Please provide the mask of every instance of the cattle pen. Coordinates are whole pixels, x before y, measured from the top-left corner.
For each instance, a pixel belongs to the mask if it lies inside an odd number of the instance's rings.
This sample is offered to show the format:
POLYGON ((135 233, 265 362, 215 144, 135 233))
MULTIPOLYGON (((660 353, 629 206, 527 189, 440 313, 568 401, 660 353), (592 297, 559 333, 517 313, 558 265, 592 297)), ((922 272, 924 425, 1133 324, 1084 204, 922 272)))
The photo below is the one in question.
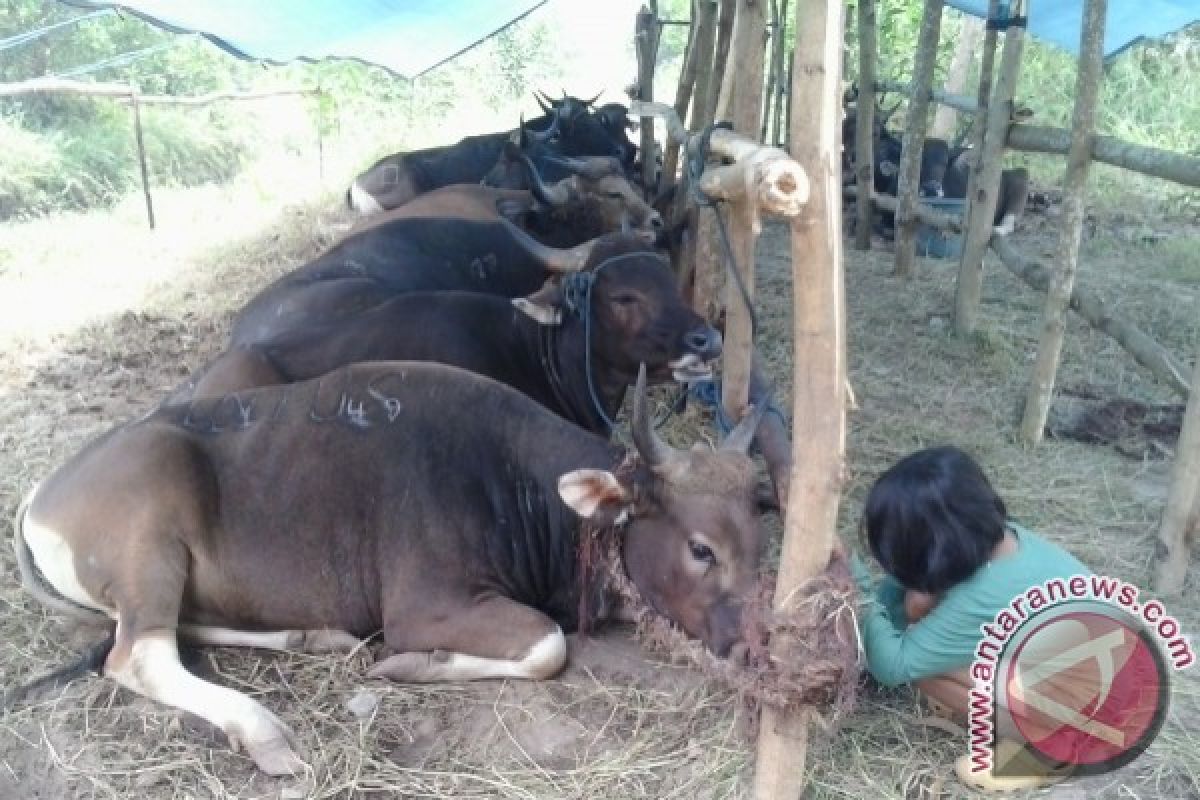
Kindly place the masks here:
POLYGON ((876 83, 876 0, 860 0, 858 7, 859 77, 868 89, 858 108, 856 151, 858 204, 856 248, 869 249, 872 203, 896 212, 897 224, 895 270, 900 276, 912 272, 919 224, 961 234, 964 240, 957 279, 954 329, 962 336, 976 331, 985 253, 989 246, 1001 263, 1046 297, 1035 369, 1031 373, 1020 426, 1020 438, 1031 446, 1041 441, 1046 426, 1062 347, 1065 314, 1072 309, 1120 343, 1132 357, 1188 401, 1186 436, 1182 434, 1170 494, 1159 535, 1160 555, 1155 588, 1171 597, 1181 593, 1191 546, 1200 523, 1200 478, 1194 444, 1200 401, 1187 367, 1165 347, 1119 316, 1075 281, 1084 218, 1088 169, 1093 160, 1191 187, 1200 187, 1200 157, 1130 144, 1095 132, 1095 108, 1101 82, 1108 0, 1088 0, 1083 9, 1073 123, 1070 131, 1019 123, 1014 99, 1027 21, 1028 3, 989 1, 978 91, 975 101, 934 89, 933 68, 945 0, 926 0, 911 84, 876 83), (1003 236, 992 234, 1004 149, 1067 155, 1067 170, 1064 182, 1064 221, 1054 257, 1057 266, 1050 270, 1022 256, 1003 236), (972 128, 972 160, 965 223, 918 205, 918 174, 930 102, 945 104, 976 118, 972 128), (904 154, 896 200, 875 195, 871 186, 873 91, 899 91, 911 99, 904 135, 904 154), (993 70, 1000 33, 1004 34, 1000 60, 993 70))
MULTIPOLYGON (((677 182, 676 207, 691 220, 681 265, 698 310, 724 322, 726 358, 720 398, 707 406, 694 402, 662 426, 673 443, 706 439, 749 406, 774 401, 756 440, 781 513, 764 515, 779 568, 776 602, 782 611, 803 585, 841 567, 839 540, 853 545, 867 485, 899 455, 949 437, 986 459, 1014 506, 1100 569, 1140 579, 1153 569, 1146 532, 1162 518, 1162 540, 1183 554, 1200 502, 1200 403, 1188 404, 1169 483, 1152 460, 1130 460, 1111 450, 1059 440, 1031 451, 1008 434, 1041 310, 1020 297, 1021 283, 1059 287, 1059 304, 1079 312, 1056 323, 1070 330, 1058 384, 1139 385, 1156 401, 1200 382, 1172 352, 1191 342, 1194 286, 1158 305, 1159 288, 1131 288, 1118 269, 1132 247, 1108 255, 1082 241, 1091 288, 1071 287, 1000 236, 984 241, 1010 269, 981 275, 983 323, 969 337, 952 336, 950 270, 913 259, 907 278, 885 269, 891 254, 844 248, 837 176, 845 3, 835 0, 696 0, 689 20, 663 20, 653 2, 632 23, 642 89, 629 114, 642 119, 643 149, 662 120, 662 189, 677 182), (689 25, 676 104, 655 103, 649 90, 664 25, 689 25), (1139 384, 1124 347, 1158 380, 1139 384), (792 51, 785 33, 789 17, 797 32, 792 51), (1113 297, 1127 288, 1129 301, 1114 308, 1113 297)), ((647 647, 625 633, 570 637, 569 666, 558 680, 457 685, 390 684, 363 678, 372 658, 365 647, 343 655, 201 652, 191 669, 263 699, 315 752, 313 773, 293 783, 267 779, 194 719, 97 680, 81 680, 0 717, 0 796, 125 797, 455 797, 506 800, 576 797, 947 800, 960 796, 944 767, 962 750, 963 734, 929 713, 907 691, 860 685, 857 708, 746 706, 745 698, 668 647, 647 647)), ((259 287, 325 250, 355 223, 336 196, 309 201, 254 195, 251 204, 279 203, 257 232, 240 223, 237 206, 210 191, 201 197, 212 219, 184 216, 177 195, 165 191, 156 235, 131 216, 71 217, 77 242, 60 242, 58 219, 0 232, 0 257, 29 246, 17 234, 38 236, 24 264, 77 262, 77 272, 50 271, 64 285, 101 271, 88 248, 103 240, 133 262, 161 260, 168 279, 137 284, 127 307, 39 340, 7 320, 30 296, 0 292, 3 503, 8 511, 50 465, 116 420, 141 416, 187 371, 214 356, 236 310, 259 287)), ((1192 796, 1200 785, 1194 735, 1200 716, 1194 679, 1182 675, 1171 717, 1153 750, 1118 776, 1051 791, 1049 797, 1192 796)), ((9 554, 0 555, 0 600, 10 610, 0 622, 0 681, 5 687, 43 672, 86 644, 76 632, 22 595, 9 554)), ((965 224, 919 204, 910 170, 899 201, 860 190, 858 205, 897 211, 900 227, 916 221, 958 232, 965 224)), ((1139 148, 1094 136, 1093 156, 1119 162, 1139 148)), ((1059 240, 1056 229, 1013 236, 1031 253, 1059 240)), ((1200 614, 1185 594, 1177 612, 1190 633, 1200 614)), ((0 290, 19 288, 19 270, 0 270, 0 290)), ((1037 135, 1067 152, 1067 132, 1037 135)), ((1009 124, 1006 145, 1035 129, 1009 124)), ((978 108, 977 101, 943 95, 960 108, 978 108)), ((869 16, 874 0, 858 0, 857 12, 869 16)))

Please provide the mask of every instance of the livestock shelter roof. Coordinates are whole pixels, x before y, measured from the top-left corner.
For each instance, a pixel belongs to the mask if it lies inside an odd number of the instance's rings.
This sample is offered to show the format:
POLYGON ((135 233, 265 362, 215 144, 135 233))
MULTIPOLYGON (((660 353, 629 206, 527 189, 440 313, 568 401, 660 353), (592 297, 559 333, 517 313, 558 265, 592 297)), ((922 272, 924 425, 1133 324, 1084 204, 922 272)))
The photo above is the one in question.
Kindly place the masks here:
POLYGON ((416 77, 450 59, 528 14, 547 0, 252 0, 127 0, 118 3, 101 0, 61 0, 70 5, 91 9, 114 8, 175 32, 198 33, 237 57, 277 63, 330 58, 354 59, 377 65, 406 78, 416 77))
MULTIPOLYGON (((1141 40, 1162 37, 1200 20, 1200 4, 1195 0, 1108 0, 1104 47, 1105 58, 1111 58, 1141 40)), ((1033 36, 1061 47, 1074 54, 1078 55, 1084 0, 1037 0, 1028 4, 1028 30, 1033 36)), ((947 0, 948 5, 976 17, 987 18, 988 0, 947 0)))

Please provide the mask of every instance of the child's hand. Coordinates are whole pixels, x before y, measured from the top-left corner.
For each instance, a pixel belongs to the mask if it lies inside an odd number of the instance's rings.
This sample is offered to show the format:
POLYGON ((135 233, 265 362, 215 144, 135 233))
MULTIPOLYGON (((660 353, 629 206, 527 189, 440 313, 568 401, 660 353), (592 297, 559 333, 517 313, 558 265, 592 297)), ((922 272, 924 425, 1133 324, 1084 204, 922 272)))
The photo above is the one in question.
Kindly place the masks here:
POLYGON ((865 564, 857 552, 851 555, 849 560, 851 572, 858 586, 860 592, 865 596, 870 596, 874 590, 874 580, 865 564))

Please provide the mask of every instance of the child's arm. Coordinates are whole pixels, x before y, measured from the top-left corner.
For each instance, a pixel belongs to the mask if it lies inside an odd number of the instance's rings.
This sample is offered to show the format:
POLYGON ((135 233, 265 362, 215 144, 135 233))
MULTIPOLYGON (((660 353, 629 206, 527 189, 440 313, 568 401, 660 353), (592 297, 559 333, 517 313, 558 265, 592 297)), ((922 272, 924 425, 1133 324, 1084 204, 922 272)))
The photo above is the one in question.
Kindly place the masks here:
MULTIPOLYGON (((892 621, 897 618, 881 603, 868 604, 862 619, 861 628, 868 669, 879 682, 888 686, 894 686, 942 674, 969 666, 981 637, 979 615, 972 612, 971 605, 960 592, 949 592, 945 598, 917 623, 901 629, 892 621)), ((903 619, 903 591, 900 595, 900 619, 903 619)), ((881 594, 886 586, 880 586, 881 594)))

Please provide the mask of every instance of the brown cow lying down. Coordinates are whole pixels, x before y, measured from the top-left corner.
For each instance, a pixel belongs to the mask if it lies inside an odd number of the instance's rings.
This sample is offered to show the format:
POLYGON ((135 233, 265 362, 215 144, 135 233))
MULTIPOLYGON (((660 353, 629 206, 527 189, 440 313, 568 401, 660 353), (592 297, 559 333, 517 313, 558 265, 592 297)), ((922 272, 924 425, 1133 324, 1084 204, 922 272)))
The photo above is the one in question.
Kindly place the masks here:
POLYGON ((590 300, 585 310, 582 297, 565 298, 561 286, 553 286, 533 297, 514 300, 470 292, 421 292, 404 294, 352 317, 280 335, 261 344, 236 347, 220 355, 167 402, 217 396, 253 387, 307 380, 351 363, 388 360, 434 361, 457 366, 511 385, 556 413, 596 433, 609 435, 608 421, 614 418, 641 362, 646 364, 652 382, 688 382, 711 376, 711 362, 721 354, 721 335, 685 304, 666 261, 634 236, 617 234, 600 240, 591 256, 588 271, 567 282, 591 281, 590 300), (586 355, 590 339, 590 379, 586 355))
POLYGON ((572 159, 579 172, 550 185, 543 182, 528 157, 518 153, 510 156, 528 177, 529 189, 507 189, 471 184, 457 184, 430 191, 393 210, 365 219, 352 228, 349 237, 398 219, 429 218, 453 218, 477 221, 493 221, 502 218, 511 219, 543 243, 555 247, 570 247, 611 232, 626 230, 658 231, 664 226, 659 212, 646 203, 641 194, 624 176, 616 160, 604 158, 572 159))
POLYGON ((295 772, 306 766, 293 736, 276 716, 250 697, 191 675, 179 661, 177 634, 198 643, 306 650, 350 648, 381 629, 388 652, 369 674, 406 682, 511 677, 539 679, 556 675, 566 659, 564 632, 578 628, 583 596, 589 625, 620 615, 606 578, 580 567, 581 519, 603 536, 618 536, 621 566, 647 601, 717 653, 727 653, 738 638, 743 596, 756 582, 762 538, 755 512, 755 467, 745 452, 762 413, 742 421, 720 451, 671 449, 655 436, 647 408, 644 373, 639 377, 633 419, 634 452, 582 430, 500 383, 443 365, 395 362, 357 365, 305 383, 255 390, 211 401, 161 408, 98 439, 36 487, 18 512, 15 543, 24 584, 39 600, 56 609, 115 620, 115 638, 102 672, 127 688, 205 718, 243 746, 261 769, 274 775, 295 772))

